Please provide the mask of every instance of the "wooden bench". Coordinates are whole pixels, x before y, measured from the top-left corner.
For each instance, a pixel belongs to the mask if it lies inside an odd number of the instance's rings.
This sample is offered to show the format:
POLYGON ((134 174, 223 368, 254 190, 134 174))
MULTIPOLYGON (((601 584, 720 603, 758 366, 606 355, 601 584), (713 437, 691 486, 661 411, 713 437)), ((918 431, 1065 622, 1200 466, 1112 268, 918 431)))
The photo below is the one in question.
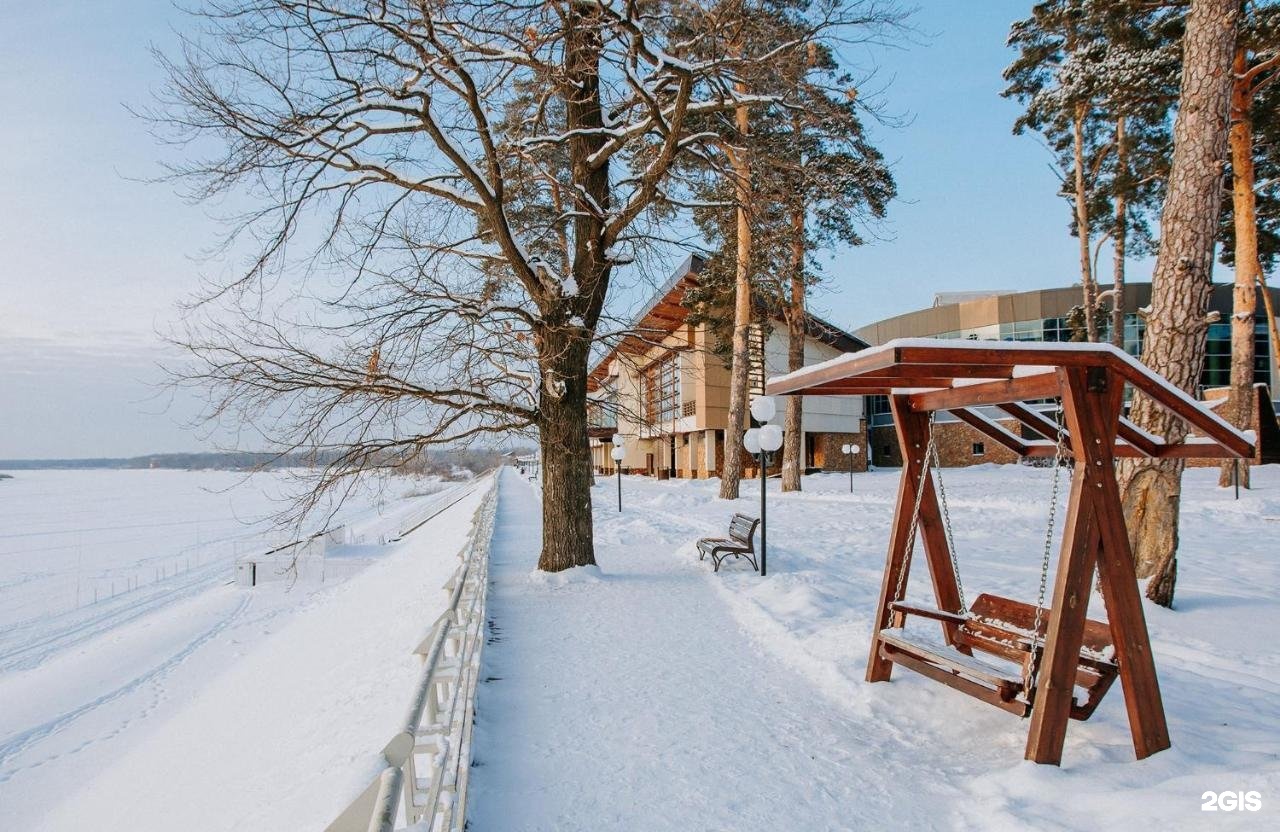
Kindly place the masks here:
MULTIPOLYGON (((897 627, 882 630, 878 636, 880 656, 1023 717, 1029 715, 1034 693, 1026 688, 1042 655, 1049 614, 1047 609, 1041 617, 1038 639, 1032 639, 1036 627, 1034 606, 987 593, 976 597, 967 616, 899 601, 890 605, 897 617, 918 616, 941 622, 950 650, 914 641, 897 627), (1021 666, 1021 673, 1004 674, 971 658, 975 650, 1021 666)), ((1119 668, 1113 659, 1109 624, 1085 618, 1082 643, 1073 684, 1084 691, 1084 697, 1072 696, 1070 718, 1084 721, 1091 716, 1116 677, 1119 668)))
POLYGON ((744 558, 759 572, 754 549, 754 535, 760 520, 739 513, 734 515, 730 522, 728 536, 724 538, 704 538, 697 541, 697 547, 700 554, 699 559, 703 560, 708 555, 713 559, 714 571, 718 571, 723 560, 730 556, 744 558))

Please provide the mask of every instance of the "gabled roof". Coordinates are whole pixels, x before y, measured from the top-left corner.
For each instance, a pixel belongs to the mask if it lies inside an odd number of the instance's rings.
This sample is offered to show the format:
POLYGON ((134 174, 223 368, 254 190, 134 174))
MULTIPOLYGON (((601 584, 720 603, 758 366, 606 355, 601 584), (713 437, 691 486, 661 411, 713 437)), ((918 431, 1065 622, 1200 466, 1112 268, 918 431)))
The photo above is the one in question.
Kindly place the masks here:
MULTIPOLYGON (((686 290, 698 285, 698 274, 706 264, 704 258, 692 253, 680 265, 637 314, 631 327, 631 332, 594 364, 588 375, 588 391, 596 390, 603 382, 609 365, 620 353, 641 354, 686 323, 691 311, 683 304, 686 290)), ((806 335, 845 352, 854 352, 867 348, 869 343, 812 314, 806 314, 806 335)))

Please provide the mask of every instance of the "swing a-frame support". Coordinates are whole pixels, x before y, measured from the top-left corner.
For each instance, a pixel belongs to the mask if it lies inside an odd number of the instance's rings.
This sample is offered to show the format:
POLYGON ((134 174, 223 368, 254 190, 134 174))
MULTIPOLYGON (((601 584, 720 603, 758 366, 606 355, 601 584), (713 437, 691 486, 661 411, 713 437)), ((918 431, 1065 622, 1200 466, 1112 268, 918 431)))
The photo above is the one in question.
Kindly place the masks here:
POLYGON ((1123 352, 1106 344, 1020 343, 903 339, 769 380, 768 395, 888 395, 904 462, 866 672, 867 682, 888 681, 896 663, 1030 720, 1025 758, 1038 763, 1060 764, 1068 720, 1088 718, 1115 677, 1121 684, 1136 756, 1142 759, 1171 746, 1114 468, 1116 457, 1253 457, 1252 440, 1123 352), (1057 570, 1046 609, 983 594, 966 610, 939 491, 930 463, 932 420, 939 411, 949 412, 978 432, 1024 457, 1051 457, 1072 462, 1072 475, 1057 570), (1182 419, 1201 437, 1173 444, 1141 431, 1122 416, 1126 383, 1182 419), (937 609, 907 604, 903 598, 916 535, 921 539, 937 609), (937 621, 951 659, 906 637, 903 625, 909 615, 937 621), (975 650, 1024 665, 1022 675, 1000 673, 973 658, 975 650), (1095 574, 1107 613, 1106 623, 1086 617, 1095 574), (1028 402, 1060 399, 1061 424, 1028 402), (977 408, 995 409, 1022 428, 1017 434, 977 408), (1088 693, 1083 702, 1074 695, 1081 688, 1088 693))

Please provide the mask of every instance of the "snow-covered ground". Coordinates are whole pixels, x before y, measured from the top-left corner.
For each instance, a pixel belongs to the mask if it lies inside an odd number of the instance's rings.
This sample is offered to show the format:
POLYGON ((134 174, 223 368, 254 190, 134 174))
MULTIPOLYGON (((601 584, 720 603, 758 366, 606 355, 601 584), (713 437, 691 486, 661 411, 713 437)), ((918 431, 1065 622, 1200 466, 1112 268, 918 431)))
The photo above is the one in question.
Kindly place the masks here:
MULTIPOLYGON (((495 640, 487 649, 479 700, 469 817, 475 830, 902 829, 1276 829, 1280 796, 1280 566, 1274 541, 1280 528, 1280 469, 1260 468, 1238 502, 1216 484, 1216 470, 1192 469, 1185 478, 1177 610, 1145 606, 1174 747, 1135 763, 1119 684, 1088 722, 1070 724, 1061 769, 1021 761, 1028 723, 899 668, 888 685, 862 682, 898 472, 880 471, 849 478, 837 474, 806 477, 802 494, 781 495, 771 481, 768 578, 730 562, 718 575, 696 559, 694 539, 723 532, 732 511, 758 513, 758 485, 747 483, 737 504, 715 500, 716 483, 623 478, 624 510, 617 513, 612 480, 602 481, 595 494, 598 569, 549 578, 534 576, 539 522, 535 492, 512 474, 504 477, 493 557, 490 610, 495 640), (1203 793, 1259 791, 1261 811, 1202 812, 1203 793)), ((987 466, 944 472, 967 597, 989 591, 1035 602, 1052 472, 1019 466, 987 466)), ((927 578, 917 569, 907 597, 929 600, 927 578)), ((1090 612, 1105 617, 1096 595, 1090 612)))
POLYGON ((404 480, 356 496, 332 522, 345 522, 349 544, 329 548, 320 574, 300 582, 272 581, 249 590, 231 585, 235 556, 259 552, 276 539, 266 519, 287 484, 282 477, 213 472, 135 471, 26 471, 0 483, 0 829, 274 829, 323 827, 342 807, 345 787, 371 775, 377 751, 398 726, 416 667, 410 652, 445 601, 438 588, 450 572, 479 497, 470 496, 397 545, 382 545, 432 503, 446 501, 460 486, 404 480))

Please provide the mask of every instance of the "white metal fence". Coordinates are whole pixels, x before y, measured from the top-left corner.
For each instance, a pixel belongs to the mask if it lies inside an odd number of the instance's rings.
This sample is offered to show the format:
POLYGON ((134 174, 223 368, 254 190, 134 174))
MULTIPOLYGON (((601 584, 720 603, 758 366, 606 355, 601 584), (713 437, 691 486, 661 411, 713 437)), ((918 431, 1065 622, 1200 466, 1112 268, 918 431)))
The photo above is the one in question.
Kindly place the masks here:
POLYGON ((388 832, 414 823, 431 832, 463 832, 465 821, 474 706, 485 627, 489 553, 497 506, 497 475, 491 474, 482 486, 489 489, 474 516, 467 541, 460 553, 458 568, 444 586, 450 602, 414 652, 423 658, 423 669, 402 728, 381 751, 386 766, 357 799, 327 827, 327 832, 388 832))

